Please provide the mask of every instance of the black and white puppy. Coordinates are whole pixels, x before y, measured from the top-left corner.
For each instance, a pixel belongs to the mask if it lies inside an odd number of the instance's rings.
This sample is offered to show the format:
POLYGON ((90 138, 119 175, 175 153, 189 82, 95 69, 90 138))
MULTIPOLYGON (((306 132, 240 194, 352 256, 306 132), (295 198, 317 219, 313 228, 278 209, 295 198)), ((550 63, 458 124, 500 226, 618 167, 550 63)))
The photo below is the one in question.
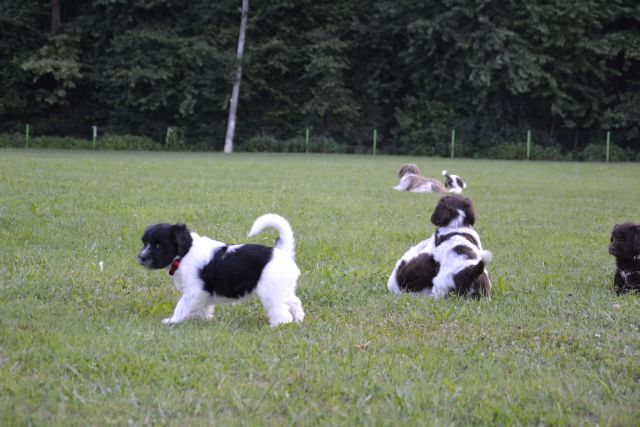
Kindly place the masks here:
POLYGON ((477 297, 490 295, 491 285, 485 266, 491 261, 492 255, 490 251, 483 250, 479 235, 473 228, 476 216, 471 200, 458 196, 446 196, 440 200, 431 217, 432 223, 438 227, 433 235, 407 251, 396 264, 389 278, 387 286, 391 293, 398 294, 405 292, 431 296, 435 298, 444 298, 451 290, 460 296, 472 296, 477 297))
POLYGON ((609 246, 609 253, 616 258, 616 271, 614 277, 614 289, 619 294, 631 291, 640 292, 640 224, 625 223, 615 225, 611 234, 611 242, 609 246))
POLYGON ((459 194, 464 190, 467 186, 460 176, 451 174, 448 174, 446 170, 443 170, 442 173, 445 179, 445 186, 449 192, 459 194))
POLYGON ((267 214, 257 218, 248 234, 252 237, 268 227, 276 229, 280 233, 274 248, 255 244, 225 244, 189 231, 184 224, 157 224, 147 227, 142 237, 143 247, 138 256, 138 263, 149 269, 168 269, 168 274, 173 276, 174 285, 182 294, 171 317, 163 320, 165 324, 176 324, 193 318, 208 319, 212 318, 215 304, 233 302, 255 295, 260 299, 267 313, 271 327, 292 321, 303 322, 304 314, 301 302, 295 292, 300 271, 295 262, 295 244, 293 232, 288 222, 281 215, 267 214))

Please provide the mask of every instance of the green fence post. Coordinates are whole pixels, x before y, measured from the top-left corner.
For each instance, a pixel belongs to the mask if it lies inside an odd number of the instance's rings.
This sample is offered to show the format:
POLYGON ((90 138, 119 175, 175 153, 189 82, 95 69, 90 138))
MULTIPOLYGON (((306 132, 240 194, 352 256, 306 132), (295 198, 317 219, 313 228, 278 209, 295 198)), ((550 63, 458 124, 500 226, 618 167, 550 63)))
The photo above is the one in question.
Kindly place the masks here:
POLYGON ((305 131, 305 153, 308 153, 309 144, 310 134, 309 128, 306 128, 305 131))
POLYGON ((527 160, 530 160, 531 142, 531 130, 527 130, 527 139, 526 156, 527 160))
POLYGON ((452 160, 454 158, 455 146, 455 129, 452 129, 451 134, 451 156, 452 160))
POLYGON ((377 129, 374 129, 373 132, 373 153, 374 157, 376 155, 377 147, 377 138, 378 134, 377 133, 377 129))
POLYGON ((97 126, 92 126, 92 130, 93 136, 92 140, 93 144, 93 150, 97 149, 96 148, 97 132, 97 126))
POLYGON ((25 135, 25 140, 27 150, 29 148, 30 134, 30 125, 28 124, 26 124, 25 135))
POLYGON ((607 131, 606 138, 606 162, 609 162, 610 160, 610 131, 607 131))

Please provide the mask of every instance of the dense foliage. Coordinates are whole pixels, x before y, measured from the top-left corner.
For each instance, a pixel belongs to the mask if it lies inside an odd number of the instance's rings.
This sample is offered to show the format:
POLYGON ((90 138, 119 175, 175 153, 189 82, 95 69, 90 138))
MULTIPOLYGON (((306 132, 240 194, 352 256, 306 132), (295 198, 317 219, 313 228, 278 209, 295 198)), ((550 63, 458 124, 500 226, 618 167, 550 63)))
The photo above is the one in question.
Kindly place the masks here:
MULTIPOLYGON (((493 2, 489 0, 395 0, 347 1, 275 0, 251 3, 238 122, 238 144, 252 150, 270 138, 284 151, 298 151, 305 129, 340 146, 335 151, 360 152, 370 146, 374 127, 379 131, 378 148, 384 152, 447 155, 451 129, 456 129, 458 155, 509 157, 525 141, 527 128, 533 130, 535 146, 544 152, 577 156, 591 146, 604 144, 603 130, 612 130, 613 142, 633 158, 640 149, 640 3, 634 0, 569 0, 522 2, 493 2)), ((164 144, 170 126, 181 144, 221 149, 226 123, 240 16, 240 1, 118 0, 5 0, 0 3, 0 132, 16 131, 29 122, 41 134, 85 137, 93 124, 110 133, 143 135, 164 144)))

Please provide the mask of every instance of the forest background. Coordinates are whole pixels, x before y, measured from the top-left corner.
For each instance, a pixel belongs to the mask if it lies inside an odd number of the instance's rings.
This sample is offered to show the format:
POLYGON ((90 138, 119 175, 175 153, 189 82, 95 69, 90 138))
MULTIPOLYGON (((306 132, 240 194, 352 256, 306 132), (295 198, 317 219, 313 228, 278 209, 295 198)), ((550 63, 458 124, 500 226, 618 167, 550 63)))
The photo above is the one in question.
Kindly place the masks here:
MULTIPOLYGON (((453 129, 457 138, 456 155, 470 157, 522 158, 527 131, 531 131, 536 158, 600 160, 607 130, 612 138, 614 160, 640 160, 640 3, 635 0, 492 1, 488 0, 382 0, 360 1, 275 0, 251 3, 237 123, 236 149, 247 151, 305 151, 305 131, 310 130, 313 152, 369 152, 374 128, 380 153, 448 156, 453 129)), ((90 138, 92 125, 103 135, 135 135, 156 143, 186 149, 222 150, 235 65, 240 17, 240 1, 122 0, 0 0, 0 132, 9 146, 28 124, 36 135, 90 138)))

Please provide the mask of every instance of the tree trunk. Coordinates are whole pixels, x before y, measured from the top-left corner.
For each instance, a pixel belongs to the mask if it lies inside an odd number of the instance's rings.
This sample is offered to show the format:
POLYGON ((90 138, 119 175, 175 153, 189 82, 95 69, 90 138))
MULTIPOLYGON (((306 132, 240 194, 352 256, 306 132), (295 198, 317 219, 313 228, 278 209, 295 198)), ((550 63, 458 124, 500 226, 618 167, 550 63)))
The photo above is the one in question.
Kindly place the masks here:
POLYGON ((244 52, 245 35, 247 23, 249 4, 249 0, 242 0, 241 22, 237 50, 237 67, 231 97, 227 131, 225 139, 224 152, 228 154, 233 151, 233 141, 235 132, 236 120, 236 116, 242 72, 242 60, 244 52))
POLYGON ((61 11, 60 0, 51 0, 51 18, 50 22, 51 28, 51 33, 56 34, 61 24, 61 11))

